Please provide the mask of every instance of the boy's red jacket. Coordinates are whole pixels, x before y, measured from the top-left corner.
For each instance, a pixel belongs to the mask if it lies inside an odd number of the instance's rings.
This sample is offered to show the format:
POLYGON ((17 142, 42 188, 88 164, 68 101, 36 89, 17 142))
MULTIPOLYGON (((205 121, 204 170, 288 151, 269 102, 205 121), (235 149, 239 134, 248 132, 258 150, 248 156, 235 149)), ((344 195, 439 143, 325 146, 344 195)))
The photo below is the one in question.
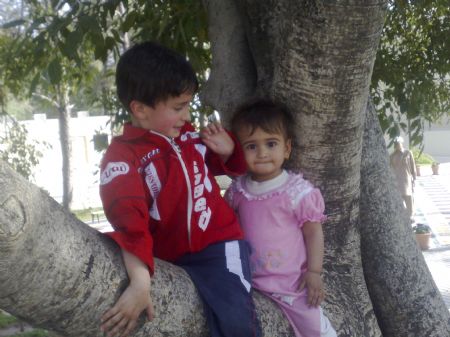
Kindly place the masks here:
POLYGON ((243 234, 234 212, 220 195, 220 189, 213 175, 226 174, 235 176, 243 174, 246 169, 243 152, 235 139, 235 150, 225 165, 216 154, 208 150, 190 124, 186 123, 179 136, 174 140, 154 132, 126 124, 122 136, 114 137, 101 163, 100 194, 106 216, 115 230, 107 234, 123 248, 136 256, 149 266, 152 274, 154 270, 153 256, 169 261, 173 261, 187 253, 200 251, 208 245, 216 242, 243 238, 243 234))

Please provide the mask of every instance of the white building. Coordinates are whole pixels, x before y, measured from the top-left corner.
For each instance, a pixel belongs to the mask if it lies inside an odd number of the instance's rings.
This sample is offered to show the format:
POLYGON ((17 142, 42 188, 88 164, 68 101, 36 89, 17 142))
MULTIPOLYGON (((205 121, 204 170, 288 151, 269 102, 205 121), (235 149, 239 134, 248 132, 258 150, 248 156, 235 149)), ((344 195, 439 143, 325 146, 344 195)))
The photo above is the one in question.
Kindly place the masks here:
POLYGON ((425 127, 424 138, 424 152, 429 154, 433 156, 435 160, 442 163, 446 162, 450 162, 450 117, 444 118, 440 124, 435 124, 429 125, 425 127))
MULTIPOLYGON (((97 133, 105 133, 111 136, 108 116, 89 117, 88 114, 80 112, 77 118, 72 118, 70 127, 73 153, 73 209, 83 209, 91 207, 101 207, 101 202, 99 196, 99 166, 102 155, 94 149, 93 136, 97 133)), ((58 119, 47 119, 44 114, 38 114, 34 120, 20 122, 26 125, 30 136, 39 141, 45 141, 52 147, 45 149, 39 165, 34 169, 34 181, 40 187, 48 191, 51 196, 59 202, 62 202, 62 162, 58 123, 58 119)), ((450 124, 448 119, 443 122, 441 126, 433 125, 426 128, 424 136, 424 151, 442 163, 450 161, 450 124)))
MULTIPOLYGON (((108 116, 100 116, 90 117, 85 113, 79 113, 77 118, 72 118, 70 122, 71 141, 73 157, 72 157, 73 199, 73 209, 83 209, 91 207, 101 207, 101 202, 99 196, 99 165, 103 154, 98 152, 94 149, 93 136, 97 133, 106 133, 110 135, 110 127, 108 123, 110 119, 108 116)), ((34 171, 34 182, 40 187, 46 190, 57 202, 62 202, 63 189, 62 176, 62 162, 61 147, 59 137, 59 128, 57 119, 46 119, 44 114, 35 115, 35 120, 20 122, 25 125, 29 133, 29 136, 41 142, 44 141, 50 145, 50 148, 41 149, 43 154, 39 164, 34 171)))

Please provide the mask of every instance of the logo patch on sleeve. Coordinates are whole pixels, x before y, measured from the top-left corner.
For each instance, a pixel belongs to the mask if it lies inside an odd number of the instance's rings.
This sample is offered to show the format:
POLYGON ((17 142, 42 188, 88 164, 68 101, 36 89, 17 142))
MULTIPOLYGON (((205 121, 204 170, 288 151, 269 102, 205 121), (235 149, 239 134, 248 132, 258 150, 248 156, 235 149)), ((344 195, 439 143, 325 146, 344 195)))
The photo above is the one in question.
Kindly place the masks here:
POLYGON ((111 162, 107 164, 105 168, 101 174, 100 181, 100 185, 104 185, 109 183, 110 182, 115 178, 118 176, 127 174, 129 171, 129 166, 127 163, 123 162, 111 162))

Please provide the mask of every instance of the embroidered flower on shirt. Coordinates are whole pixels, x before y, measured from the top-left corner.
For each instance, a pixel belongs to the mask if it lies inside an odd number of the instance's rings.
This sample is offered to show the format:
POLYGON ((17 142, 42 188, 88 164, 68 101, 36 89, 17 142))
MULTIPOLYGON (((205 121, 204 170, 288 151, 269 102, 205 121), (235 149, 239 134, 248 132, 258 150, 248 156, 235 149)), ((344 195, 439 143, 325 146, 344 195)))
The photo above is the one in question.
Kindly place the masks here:
POLYGON ((283 263, 284 259, 283 253, 282 253, 280 249, 275 249, 277 250, 273 250, 262 253, 260 252, 255 252, 255 253, 252 257, 254 261, 253 266, 257 269, 277 269, 281 267, 283 263))

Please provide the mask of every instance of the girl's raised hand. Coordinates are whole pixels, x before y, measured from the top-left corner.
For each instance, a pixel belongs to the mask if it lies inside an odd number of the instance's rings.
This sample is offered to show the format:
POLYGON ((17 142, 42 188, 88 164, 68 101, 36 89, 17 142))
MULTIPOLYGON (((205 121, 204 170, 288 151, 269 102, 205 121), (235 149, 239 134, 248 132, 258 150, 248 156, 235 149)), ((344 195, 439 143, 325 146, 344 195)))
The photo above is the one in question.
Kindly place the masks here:
POLYGON ((225 162, 233 152, 235 144, 233 140, 225 130, 219 122, 215 122, 209 124, 201 130, 200 135, 205 145, 210 149, 217 154, 222 157, 223 161, 225 162))

